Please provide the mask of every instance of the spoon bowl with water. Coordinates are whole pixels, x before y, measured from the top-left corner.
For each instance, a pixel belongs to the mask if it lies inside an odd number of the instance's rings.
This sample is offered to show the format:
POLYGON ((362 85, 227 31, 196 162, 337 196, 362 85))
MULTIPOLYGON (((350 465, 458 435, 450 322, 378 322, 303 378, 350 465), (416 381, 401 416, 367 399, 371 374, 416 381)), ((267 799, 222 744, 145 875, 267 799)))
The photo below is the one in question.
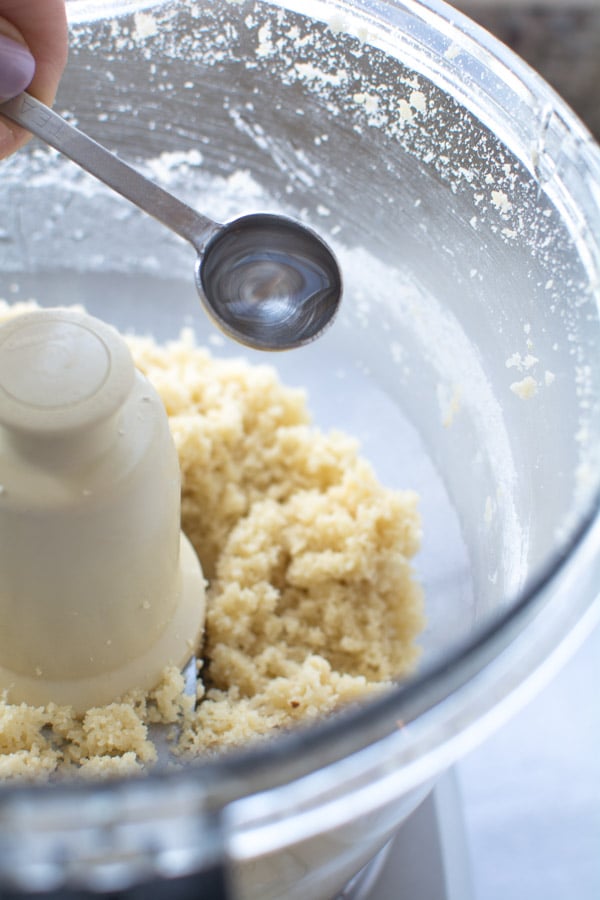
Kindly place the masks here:
POLYGON ((230 337, 254 349, 267 350, 286 350, 303 346, 318 337, 333 320, 341 301, 342 279, 335 257, 324 241, 309 228, 284 216, 269 214, 251 214, 224 225, 205 217, 124 162, 28 93, 24 93, 0 105, 0 114, 28 130, 191 243, 197 252, 196 285, 205 309, 214 322, 230 337))

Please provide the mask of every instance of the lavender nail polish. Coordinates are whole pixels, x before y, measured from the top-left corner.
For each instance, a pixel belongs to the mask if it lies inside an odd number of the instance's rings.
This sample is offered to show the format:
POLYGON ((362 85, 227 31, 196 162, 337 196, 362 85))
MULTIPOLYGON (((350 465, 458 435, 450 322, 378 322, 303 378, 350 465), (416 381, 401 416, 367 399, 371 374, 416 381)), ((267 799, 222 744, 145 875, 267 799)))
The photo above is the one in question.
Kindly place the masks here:
POLYGON ((10 99, 26 89, 32 80, 35 70, 35 60, 27 47, 5 36, 0 34, 0 101, 10 99))

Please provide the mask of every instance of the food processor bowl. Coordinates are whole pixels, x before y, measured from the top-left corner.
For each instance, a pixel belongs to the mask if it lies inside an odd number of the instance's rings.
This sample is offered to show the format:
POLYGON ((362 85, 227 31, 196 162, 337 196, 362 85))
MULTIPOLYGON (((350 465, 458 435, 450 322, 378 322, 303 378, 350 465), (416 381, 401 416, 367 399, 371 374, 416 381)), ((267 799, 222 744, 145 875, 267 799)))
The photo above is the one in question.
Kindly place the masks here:
MULTIPOLYGON (((385 485, 418 490, 425 537, 415 566, 425 592, 427 621, 416 674, 369 702, 267 742, 139 779, 3 787, 0 793, 0 879, 7 892, 130 891, 132 896, 215 896, 328 900, 382 846, 446 767, 499 724, 552 674, 598 619, 600 426, 600 151, 579 121, 544 82, 505 48, 450 7, 436 0, 323 0, 176 2, 68 0, 72 50, 56 109, 186 201, 220 222, 258 211, 286 213, 313 227, 336 250, 346 291, 337 322, 321 340, 298 351, 267 357, 286 382, 307 388, 317 425, 355 434, 385 485)), ((49 149, 33 144, 1 165, 0 295, 10 303, 32 299, 44 306, 78 304, 121 329, 172 340, 187 325, 217 354, 266 361, 224 339, 202 314, 193 285, 193 250, 49 149)))

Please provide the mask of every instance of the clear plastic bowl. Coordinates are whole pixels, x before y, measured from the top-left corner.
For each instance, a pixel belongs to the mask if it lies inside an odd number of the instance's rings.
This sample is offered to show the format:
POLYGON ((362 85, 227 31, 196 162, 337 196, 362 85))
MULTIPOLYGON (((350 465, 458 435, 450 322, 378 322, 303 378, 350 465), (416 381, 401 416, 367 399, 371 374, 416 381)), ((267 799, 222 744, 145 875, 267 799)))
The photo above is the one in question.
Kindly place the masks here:
MULTIPOLYGON (((382 846, 442 770, 497 725, 551 674, 598 618, 600 393, 600 152, 583 126, 540 78, 492 38, 441 1, 394 0, 183 3, 69 0, 73 49, 57 103, 83 128, 209 215, 222 220, 257 210, 279 210, 303 219, 330 241, 340 257, 346 285, 341 317, 325 338, 301 351, 269 358, 286 381, 307 386, 318 424, 355 433, 385 484, 419 490, 425 533, 417 570, 425 588, 428 620, 422 664, 413 678, 352 712, 244 752, 231 753, 188 769, 106 784, 1 789, 0 870, 3 883, 28 891, 70 886, 92 891, 140 889, 147 898, 163 887, 169 897, 197 896, 200 885, 217 896, 327 900, 382 846)), ((0 183, 0 296, 15 300, 33 297, 45 305, 76 302, 117 325, 168 339, 191 323, 202 341, 216 342, 193 289, 193 250, 48 150, 35 145, 3 165, 0 183)), ((226 342, 218 352, 238 356, 241 349, 226 342)))

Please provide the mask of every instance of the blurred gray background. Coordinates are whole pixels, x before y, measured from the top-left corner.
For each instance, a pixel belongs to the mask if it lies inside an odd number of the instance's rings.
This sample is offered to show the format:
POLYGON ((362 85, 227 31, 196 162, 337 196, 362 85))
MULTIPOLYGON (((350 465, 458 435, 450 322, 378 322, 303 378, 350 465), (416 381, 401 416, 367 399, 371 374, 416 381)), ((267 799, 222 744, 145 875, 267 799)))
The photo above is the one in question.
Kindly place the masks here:
POLYGON ((473 19, 505 43, 534 68, 554 87, 587 124, 600 141, 600 0, 454 0, 453 5, 473 19))

